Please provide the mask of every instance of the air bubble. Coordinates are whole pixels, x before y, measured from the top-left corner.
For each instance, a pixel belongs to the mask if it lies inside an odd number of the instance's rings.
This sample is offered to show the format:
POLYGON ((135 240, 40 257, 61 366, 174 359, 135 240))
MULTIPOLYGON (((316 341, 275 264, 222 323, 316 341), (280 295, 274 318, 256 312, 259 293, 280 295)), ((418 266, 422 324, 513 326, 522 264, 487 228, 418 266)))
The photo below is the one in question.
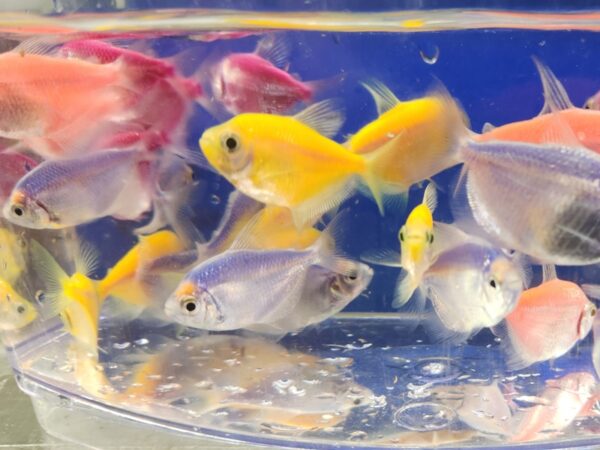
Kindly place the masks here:
POLYGON ((397 410, 394 415, 394 422, 399 426, 414 431, 429 431, 440 430, 448 427, 452 422, 456 420, 457 414, 453 409, 442 404, 431 402, 422 402, 417 403, 409 403, 397 410))
POLYGON ((421 380, 427 382, 447 382, 457 378, 463 374, 462 368, 449 358, 428 358, 420 361, 414 366, 410 374, 411 378, 421 380))
POLYGON ((438 60, 440 55, 440 51, 438 46, 434 45, 426 45, 420 51, 420 55, 423 61, 427 64, 431 65, 435 64, 438 60))

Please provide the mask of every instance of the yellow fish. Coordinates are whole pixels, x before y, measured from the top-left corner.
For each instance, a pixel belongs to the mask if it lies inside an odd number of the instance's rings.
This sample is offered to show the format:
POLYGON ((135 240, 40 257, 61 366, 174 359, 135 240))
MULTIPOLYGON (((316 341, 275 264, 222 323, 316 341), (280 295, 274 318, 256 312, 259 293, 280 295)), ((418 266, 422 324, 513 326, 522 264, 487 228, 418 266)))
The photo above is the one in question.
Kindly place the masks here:
POLYGON ((151 289, 157 285, 152 286, 144 280, 143 271, 145 265, 165 256, 179 253, 187 249, 184 243, 174 232, 167 230, 162 230, 146 236, 140 236, 139 242, 124 255, 108 272, 104 279, 99 282, 98 289, 101 298, 112 296, 130 304, 143 307, 149 306, 156 293, 151 289))
POLYGON ((401 251, 401 266, 407 273, 401 280, 396 289, 395 304, 400 306, 406 303, 419 285, 424 272, 430 267, 433 261, 432 245, 434 241, 434 231, 433 212, 437 205, 437 196, 435 187, 433 183, 429 183, 425 189, 423 201, 413 209, 407 218, 406 222, 400 229, 398 235, 401 251))
POLYGON ((12 285, 4 279, 0 279, 0 330, 5 331, 13 331, 25 327, 36 319, 38 315, 37 311, 33 304, 31 303, 14 290, 12 285))
POLYGON ((98 289, 98 282, 89 278, 89 274, 95 271, 98 262, 95 250, 84 244, 80 244, 80 253, 75 259, 75 272, 69 276, 60 266, 51 254, 40 244, 33 239, 30 244, 32 262, 35 272, 43 280, 45 287, 43 304, 44 311, 51 316, 59 315, 64 323, 65 328, 77 342, 81 344, 90 352, 97 352, 98 331, 100 306, 102 301, 98 289))
POLYGON ((362 180, 370 189, 382 213, 383 207, 377 171, 383 159, 388 159, 385 149, 376 151, 364 156, 351 152, 327 137, 337 133, 343 122, 342 113, 336 110, 334 102, 323 101, 314 104, 295 116, 284 116, 255 113, 241 114, 222 124, 206 130, 200 139, 199 144, 209 163, 243 193, 263 203, 290 209, 295 225, 300 229, 313 224, 322 214, 338 205, 354 190, 354 180, 362 180))
POLYGON ((376 104, 379 117, 363 127, 348 140, 345 145, 352 153, 364 155, 383 148, 388 148, 377 161, 375 169, 381 179, 383 192, 391 194, 405 192, 413 184, 424 180, 460 162, 457 157, 457 148, 467 129, 466 116, 454 99, 444 92, 409 101, 401 101, 383 84, 375 79, 362 84, 372 95, 376 104))
POLYGON ((237 247, 251 249, 304 249, 309 247, 315 243, 321 234, 320 230, 310 227, 306 227, 300 230, 295 227, 293 220, 292 215, 289 209, 276 206, 266 206, 253 217, 240 232, 237 239, 232 243, 232 247, 237 247))

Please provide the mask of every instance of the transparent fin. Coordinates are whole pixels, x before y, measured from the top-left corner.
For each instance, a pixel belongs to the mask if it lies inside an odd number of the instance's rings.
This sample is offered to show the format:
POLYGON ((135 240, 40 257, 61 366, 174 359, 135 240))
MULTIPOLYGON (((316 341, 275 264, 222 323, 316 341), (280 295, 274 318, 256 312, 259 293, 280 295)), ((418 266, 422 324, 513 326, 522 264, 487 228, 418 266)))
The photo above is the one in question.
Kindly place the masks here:
POLYGON ((295 119, 312 128, 324 136, 331 138, 337 134, 343 125, 345 120, 345 111, 339 99, 328 99, 313 104, 308 107, 294 116, 295 119))
POLYGON ((378 265, 397 268, 401 268, 402 266, 400 262, 401 260, 401 254, 395 250, 389 249, 377 249, 375 250, 371 250, 364 253, 360 256, 360 259, 368 263, 378 265))
POLYGON ((343 181, 326 189, 320 194, 313 198, 307 200, 291 210, 294 224, 299 231, 316 223, 323 214, 339 206, 354 190, 354 182, 343 181))
POLYGON ((553 264, 545 264, 542 266, 543 278, 543 282, 547 282, 553 280, 558 279, 557 275, 556 266, 553 264))
POLYGON ((599 300, 600 300, 600 284, 583 284, 582 283, 581 288, 588 297, 592 299, 599 300))
POLYGON ((399 276, 392 305, 395 308, 400 308, 407 304, 411 298, 413 294, 419 285, 417 280, 407 272, 404 272, 399 276))
POLYGON ((507 321, 502 321, 493 328, 493 333, 501 339, 501 347, 505 355, 507 367, 511 370, 516 370, 528 367, 529 366, 536 362, 524 357, 525 353, 517 341, 511 338, 510 327, 507 321))
POLYGON ((482 133, 486 133, 491 131, 495 129, 497 127, 492 124, 488 122, 485 122, 482 128, 482 133))
POLYGON ((275 66, 286 71, 289 65, 290 49, 290 45, 286 38, 281 35, 270 34, 259 40, 255 52, 259 56, 270 62, 275 66))
POLYGON ((437 191, 434 183, 429 183, 426 188, 424 194, 423 202, 422 203, 426 205, 432 214, 434 212, 437 206, 437 191))
POLYGON ((63 304, 64 299, 62 295, 63 289, 63 284, 69 280, 68 276, 56 261, 52 255, 40 244, 34 240, 30 240, 31 261, 35 272, 40 278, 44 285, 44 292, 43 311, 51 317, 53 317, 61 313, 67 305, 63 304))
POLYGON ((85 241, 80 241, 78 245, 78 250, 74 258, 75 270, 89 277, 100 269, 100 255, 98 250, 92 243, 85 241))
POLYGON ((378 80, 374 79, 369 79, 360 83, 372 96, 376 106, 378 114, 381 115, 394 107, 401 102, 390 89, 384 84, 378 80))
POLYGON ((562 110, 574 108, 563 85, 549 68, 537 58, 533 56, 533 61, 538 71, 542 83, 545 102, 542 110, 540 114, 550 113, 562 110))

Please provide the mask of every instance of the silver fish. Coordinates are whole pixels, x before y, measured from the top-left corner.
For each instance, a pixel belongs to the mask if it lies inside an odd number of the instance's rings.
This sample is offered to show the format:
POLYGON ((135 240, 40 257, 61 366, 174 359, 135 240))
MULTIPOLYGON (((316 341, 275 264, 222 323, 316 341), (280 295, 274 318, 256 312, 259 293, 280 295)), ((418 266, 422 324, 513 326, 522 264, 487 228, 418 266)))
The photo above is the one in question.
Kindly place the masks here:
POLYGON ((600 262, 600 155, 581 147, 567 147, 555 145, 539 145, 511 142, 499 142, 479 143, 469 142, 460 150, 465 163, 467 201, 475 220, 493 240, 504 246, 534 257, 538 262, 565 265, 580 265, 600 262))
POLYGON ((462 244, 441 253, 435 262, 424 274, 419 290, 421 295, 430 299, 440 323, 435 320, 426 325, 434 339, 447 340, 462 340, 484 328, 496 325, 515 307, 518 299, 527 283, 528 274, 520 257, 507 255, 504 251, 481 242, 474 241, 462 244))
POLYGON ((284 318, 296 308, 302 295, 310 266, 317 265, 343 275, 356 276, 356 263, 352 261, 332 255, 328 248, 329 233, 324 233, 316 244, 305 250, 260 250, 232 249, 200 263, 187 274, 165 304, 165 313, 174 320, 187 326, 218 331, 233 330, 261 324, 269 324, 284 318))
POLYGON ((11 222, 24 227, 37 229, 62 228, 79 225, 92 220, 111 215, 134 219, 150 208, 151 200, 138 165, 148 157, 142 152, 134 150, 114 150, 99 152, 71 159, 46 161, 38 166, 19 181, 13 190, 9 200, 4 207, 3 214, 11 222))

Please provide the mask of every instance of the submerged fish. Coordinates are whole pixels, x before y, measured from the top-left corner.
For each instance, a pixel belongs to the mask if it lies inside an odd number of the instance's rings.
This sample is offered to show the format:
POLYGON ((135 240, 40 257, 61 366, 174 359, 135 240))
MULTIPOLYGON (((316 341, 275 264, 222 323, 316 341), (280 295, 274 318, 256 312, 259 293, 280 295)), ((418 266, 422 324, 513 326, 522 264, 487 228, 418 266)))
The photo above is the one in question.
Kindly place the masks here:
POLYGON ((542 404, 526 409, 516 415, 512 427, 513 433, 510 442, 525 442, 547 438, 550 434, 562 431, 574 421, 576 417, 580 414, 591 398, 596 387, 596 382, 594 376, 587 372, 573 372, 557 380, 549 380, 546 388, 541 395, 542 404))
POLYGON ((511 369, 519 369, 540 361, 558 358, 567 352, 580 340, 584 339, 590 331, 597 310, 594 304, 590 302, 581 288, 572 282, 558 279, 554 267, 544 267, 544 280, 542 284, 523 292, 515 309, 506 316, 503 324, 493 331, 503 338, 503 347, 508 356, 507 363, 511 369))
MULTIPOLYGON (((165 304, 165 311, 167 315, 182 324, 193 327, 220 331, 231 330, 272 323, 284 318, 296 308, 307 284, 317 280, 306 279, 311 266, 320 266, 333 272, 351 277, 358 277, 357 263, 333 255, 328 247, 329 233, 326 233, 312 246, 305 250, 260 250, 232 249, 199 264, 188 273, 165 304)), ((365 271, 363 276, 371 275, 365 271)))
POLYGON ((385 156, 386 149, 364 156, 352 153, 323 135, 334 135, 342 124, 342 115, 329 100, 315 104, 293 117, 264 114, 241 114, 222 124, 204 131, 199 143, 210 164, 214 167, 243 193, 261 202, 290 209, 295 223, 300 228, 313 224, 322 214, 336 206, 352 192, 355 180, 360 177, 370 188, 382 212, 382 207, 377 168, 381 157, 385 156))
POLYGON ((75 270, 70 276, 63 270, 51 254, 40 244, 34 240, 30 240, 31 257, 34 273, 44 282, 42 313, 49 317, 60 316, 65 328, 86 351, 96 353, 98 349, 98 333, 100 306, 103 299, 99 295, 97 282, 89 277, 97 268, 98 258, 96 250, 91 246, 84 244, 80 244, 80 250, 74 261, 75 270))
POLYGON ((142 307, 156 307, 160 303, 160 308, 169 294, 173 291, 179 280, 173 282, 167 277, 157 271, 149 271, 148 267, 157 260, 168 255, 178 254, 186 249, 184 242, 174 233, 168 230, 162 230, 150 235, 139 237, 139 242, 132 248, 108 271, 106 275, 98 284, 98 291, 101 298, 105 298, 109 296, 115 297, 129 304, 142 307))
POLYGON ((38 316, 38 312, 34 305, 19 294, 10 283, 5 280, 0 278, 0 331, 13 331, 25 327, 35 320, 38 316))
POLYGON ((538 60, 534 59, 535 63, 543 84, 545 103, 540 115, 528 120, 519 121, 496 127, 488 125, 484 128, 484 133, 473 138, 479 142, 501 141, 515 141, 536 144, 554 144, 566 146, 579 145, 600 153, 600 111, 593 109, 583 109, 574 107, 563 86, 550 69, 538 60))
MULTIPOLYGON (((168 223, 177 229, 191 230, 190 226, 184 223, 185 218, 172 209, 179 210, 182 203, 181 198, 187 196, 189 189, 176 189, 168 195, 160 189, 158 182, 162 171, 170 169, 164 163, 170 158, 180 158, 167 153, 158 153, 135 150, 106 150, 69 159, 45 161, 30 172, 18 182, 3 210, 4 217, 13 223, 27 228, 42 229, 58 229, 79 225, 108 216, 129 220, 137 220, 154 206, 155 218, 150 226, 143 227, 148 233, 168 223)), ((179 170, 171 174, 179 177, 183 173, 179 170)))
POLYGON ((122 122, 131 118, 132 114, 129 108, 133 99, 137 94, 133 85, 118 63, 99 65, 80 60, 59 58, 33 53, 25 43, 12 51, 0 54, 0 62, 5 69, 0 76, 0 96, 2 100, 0 119, 0 136, 18 140, 24 145, 45 158, 53 158, 86 150, 97 138, 111 133, 122 126, 122 122))
POLYGON ((43 229, 52 228, 63 228, 77 225, 106 216, 112 215, 130 219, 137 219, 144 212, 150 208, 151 199, 140 167, 143 162, 148 161, 149 154, 135 150, 126 151, 103 151, 70 159, 46 161, 35 168, 18 182, 3 210, 4 216, 13 223, 29 228, 43 229))
POLYGON ((389 148, 385 157, 380 159, 378 163, 380 176, 384 192, 391 193, 406 192, 412 184, 426 179, 460 162, 457 156, 457 150, 460 140, 466 133, 466 116, 454 99, 444 92, 409 101, 400 101, 384 84, 374 80, 363 84, 374 97, 379 117, 353 134, 346 144, 347 148, 354 153, 366 154, 385 147, 389 148))
POLYGON ((229 412, 226 416, 256 426, 280 425, 301 430, 312 430, 330 427, 343 422, 354 409, 370 405, 373 401, 373 392, 353 380, 345 366, 328 360, 321 360, 316 356, 289 350, 266 339, 223 335, 206 335, 188 340, 183 346, 180 342, 168 343, 160 353, 152 356, 135 369, 136 374, 124 392, 122 404, 134 409, 145 404, 169 405, 169 409, 178 408, 184 404, 186 413, 192 413, 196 417, 218 417, 217 411, 229 412), (162 387, 167 384, 166 380, 176 380, 176 388, 167 390, 162 387), (310 384, 305 380, 319 380, 310 384), (178 399, 188 399, 184 403, 178 399))
MULTIPOLYGON (((600 261, 600 186, 597 181, 600 170, 600 155, 580 147, 567 147, 508 142, 492 142, 480 143, 470 142, 461 149, 464 165, 466 199, 470 212, 477 223, 493 240, 503 246, 531 256, 542 263, 565 265, 578 265, 591 264, 600 261)), ((454 206, 455 216, 463 215, 463 205, 458 199, 454 206)))
POLYGON ((521 259, 515 255, 511 256, 505 252, 482 241, 470 240, 442 252, 431 266, 424 272, 418 294, 430 300, 440 323, 433 319, 426 325, 433 340, 463 340, 484 328, 496 325, 516 306, 517 301, 528 281, 527 272, 521 259))
POLYGON ((234 115, 252 112, 274 114, 284 113, 300 102, 307 102, 311 100, 318 83, 303 82, 295 78, 285 70, 289 60, 289 47, 285 39, 279 38, 269 35, 260 40, 255 51, 251 53, 233 53, 224 57, 208 71, 210 75, 210 86, 213 97, 230 113, 234 115))

